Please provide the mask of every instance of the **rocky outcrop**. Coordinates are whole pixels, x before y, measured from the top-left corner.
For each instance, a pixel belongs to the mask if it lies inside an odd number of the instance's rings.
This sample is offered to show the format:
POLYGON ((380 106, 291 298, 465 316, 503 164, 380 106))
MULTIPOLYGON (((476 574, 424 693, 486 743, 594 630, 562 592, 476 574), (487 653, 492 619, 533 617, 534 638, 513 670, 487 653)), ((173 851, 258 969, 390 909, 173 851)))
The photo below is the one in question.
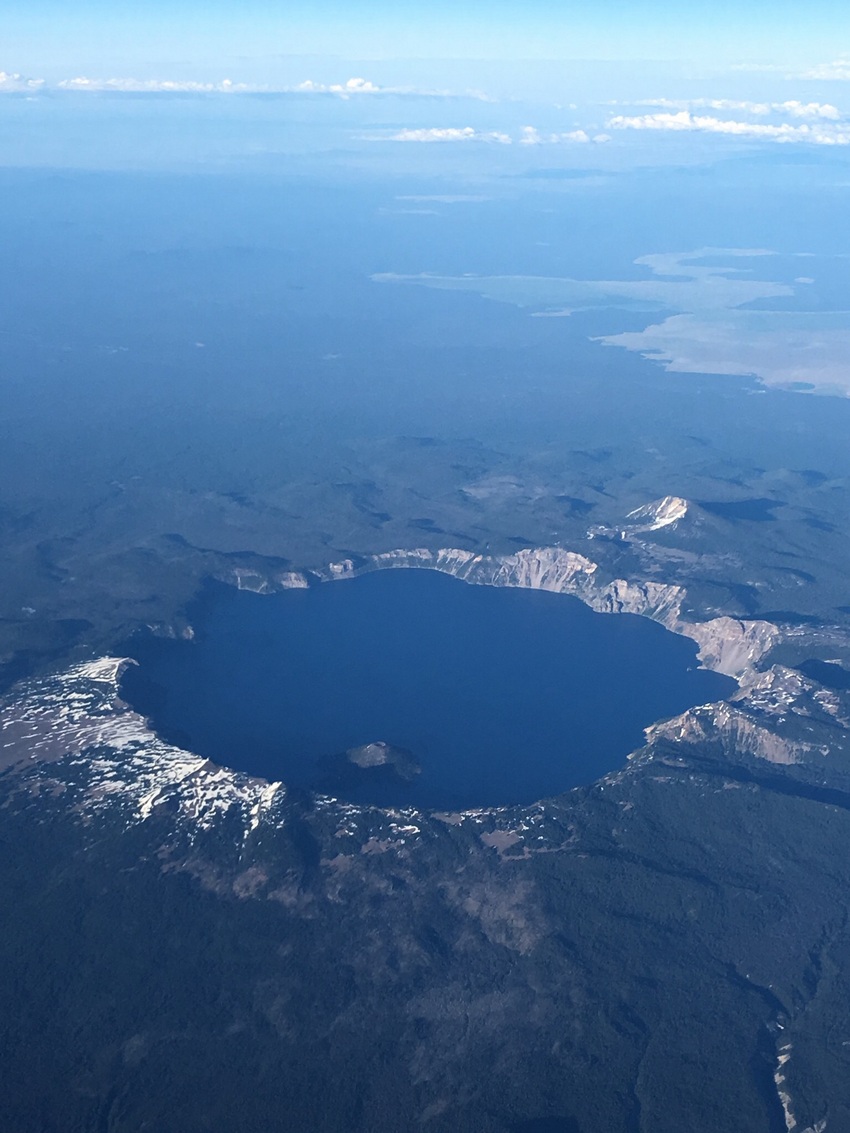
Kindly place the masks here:
POLYGON ((447 548, 434 551, 422 549, 390 551, 356 562, 350 559, 329 565, 323 576, 331 579, 351 576, 370 570, 386 568, 414 568, 435 569, 473 584, 524 587, 562 593, 582 593, 597 570, 597 564, 580 554, 556 548, 535 548, 504 556, 485 556, 458 549, 447 548))
POLYGON ((779 735, 753 718, 745 709, 726 703, 718 703, 692 709, 680 716, 653 726, 646 732, 650 743, 662 739, 677 743, 696 744, 719 742, 725 752, 751 755, 774 764, 789 765, 801 762, 812 752, 814 745, 792 741, 779 735))
POLYGON ((362 770, 381 768, 390 768, 402 779, 409 780, 420 774, 421 768, 408 750, 394 746, 383 741, 377 741, 348 749, 344 754, 347 763, 362 770))
POLYGON ((679 716, 659 723, 646 730, 648 745, 664 740, 679 744, 717 744, 730 759, 746 755, 778 765, 793 765, 828 756, 832 746, 828 741, 835 738, 835 728, 846 729, 850 724, 848 700, 802 676, 799 672, 780 666, 774 666, 763 673, 755 674, 730 701, 695 707, 679 716))
POLYGON ((766 654, 780 641, 781 631, 772 623, 761 620, 744 621, 724 616, 704 622, 688 622, 680 618, 676 625, 667 627, 694 639, 698 644, 700 661, 707 668, 739 678, 752 671, 766 654))

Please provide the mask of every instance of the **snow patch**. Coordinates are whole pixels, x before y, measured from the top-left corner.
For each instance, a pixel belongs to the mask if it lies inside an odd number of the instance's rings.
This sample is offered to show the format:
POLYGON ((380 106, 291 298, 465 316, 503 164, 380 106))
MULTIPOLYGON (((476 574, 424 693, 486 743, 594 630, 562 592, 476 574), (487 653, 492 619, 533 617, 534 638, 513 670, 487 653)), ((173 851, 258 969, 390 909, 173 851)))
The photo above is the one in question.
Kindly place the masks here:
POLYGON ((226 813, 239 814, 247 837, 264 822, 274 817, 275 805, 287 796, 282 783, 269 783, 218 766, 200 756, 160 740, 143 719, 120 700, 118 683, 122 669, 132 662, 126 658, 104 657, 72 667, 63 673, 24 685, 17 696, 8 701, 3 714, 3 763, 7 766, 28 765, 47 778, 55 776, 55 765, 61 762, 74 769, 73 781, 82 794, 78 806, 83 815, 122 802, 131 823, 145 822, 164 804, 191 821, 194 828, 209 829, 226 813))

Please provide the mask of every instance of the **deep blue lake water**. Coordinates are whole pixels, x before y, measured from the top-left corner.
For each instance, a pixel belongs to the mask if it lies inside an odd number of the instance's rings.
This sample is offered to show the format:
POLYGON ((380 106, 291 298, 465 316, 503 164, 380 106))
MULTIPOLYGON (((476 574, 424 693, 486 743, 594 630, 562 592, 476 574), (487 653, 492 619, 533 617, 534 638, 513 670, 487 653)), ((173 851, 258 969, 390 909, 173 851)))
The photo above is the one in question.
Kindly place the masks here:
POLYGON ((196 641, 135 640, 131 651, 140 665, 128 669, 122 684, 124 698, 150 718, 158 733, 231 768, 305 788, 317 787, 353 801, 441 808, 527 803, 592 781, 622 765, 628 753, 642 744, 642 727, 694 705, 729 695, 736 686, 730 678, 697 669, 695 644, 642 617, 596 614, 575 598, 537 591, 469 585, 433 571, 399 568, 265 597, 212 584, 192 612, 196 641), (352 748, 379 741, 408 750, 422 771, 407 783, 388 769, 361 771, 344 762, 323 762, 352 748))

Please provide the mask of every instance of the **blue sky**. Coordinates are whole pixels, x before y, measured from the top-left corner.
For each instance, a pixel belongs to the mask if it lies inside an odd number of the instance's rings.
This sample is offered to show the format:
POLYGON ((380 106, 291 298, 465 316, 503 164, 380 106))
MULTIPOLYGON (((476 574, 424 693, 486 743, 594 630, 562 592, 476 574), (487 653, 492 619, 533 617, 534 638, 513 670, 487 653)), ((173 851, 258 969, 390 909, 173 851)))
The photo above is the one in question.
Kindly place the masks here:
POLYGON ((684 59, 704 68, 750 61, 804 67, 850 54, 850 7, 845 0, 813 0, 805 5, 789 0, 699 3, 688 0, 580 0, 527 0, 522 5, 513 0, 416 0, 412 4, 391 0, 113 0, 9 0, 0 30, 0 69, 49 76, 78 72, 155 74, 176 66, 184 78, 225 71, 250 78, 281 56, 335 56, 362 60, 412 58, 451 59, 684 59))

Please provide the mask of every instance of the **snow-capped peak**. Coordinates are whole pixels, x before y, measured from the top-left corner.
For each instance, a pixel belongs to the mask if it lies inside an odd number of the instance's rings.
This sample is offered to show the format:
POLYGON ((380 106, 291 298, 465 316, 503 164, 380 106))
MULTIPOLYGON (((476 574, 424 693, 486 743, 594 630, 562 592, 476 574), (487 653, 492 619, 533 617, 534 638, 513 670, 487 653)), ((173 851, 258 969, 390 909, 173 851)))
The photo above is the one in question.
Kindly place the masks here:
POLYGON ((650 531, 669 526, 684 518, 689 508, 689 503, 686 499, 676 496, 666 496, 634 509, 625 516, 631 522, 630 527, 631 531, 650 531))

